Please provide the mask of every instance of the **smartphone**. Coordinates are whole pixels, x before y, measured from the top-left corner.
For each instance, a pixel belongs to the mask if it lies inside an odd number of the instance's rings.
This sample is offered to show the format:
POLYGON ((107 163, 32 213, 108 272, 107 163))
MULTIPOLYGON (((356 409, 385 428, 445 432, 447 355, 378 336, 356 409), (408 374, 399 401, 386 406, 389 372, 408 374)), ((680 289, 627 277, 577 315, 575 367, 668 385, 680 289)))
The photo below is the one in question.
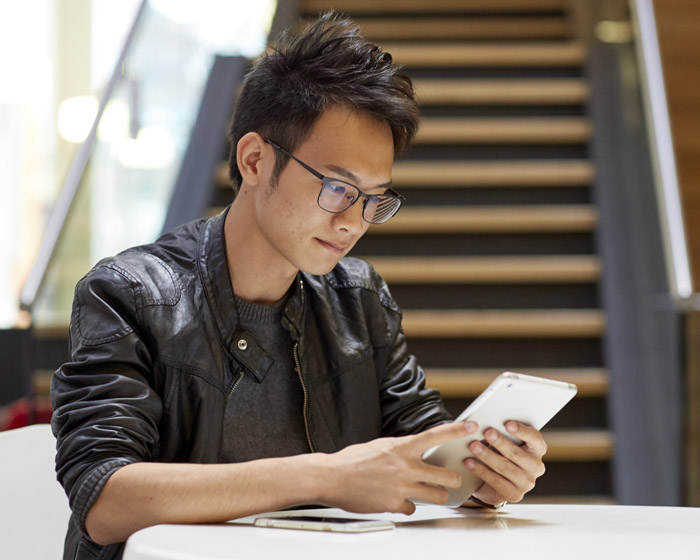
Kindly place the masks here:
POLYGON ((333 532, 348 533, 357 533, 389 530, 394 529, 395 525, 392 521, 360 519, 358 518, 322 517, 312 516, 263 516, 255 519, 254 526, 265 527, 333 532))
POLYGON ((484 482, 470 472, 463 463, 465 459, 473 456, 468 447, 469 443, 476 440, 484 440, 483 432, 490 428, 498 430, 519 445, 521 441, 505 431, 505 423, 510 420, 517 421, 531 426, 539 430, 573 398, 578 388, 573 384, 511 372, 505 372, 498 376, 458 417, 457 421, 471 420, 477 422, 479 426, 478 432, 470 436, 458 439, 433 447, 423 455, 423 460, 430 464, 449 468, 458 472, 462 479, 462 485, 457 489, 447 488, 450 497, 445 505, 459 508, 484 482))

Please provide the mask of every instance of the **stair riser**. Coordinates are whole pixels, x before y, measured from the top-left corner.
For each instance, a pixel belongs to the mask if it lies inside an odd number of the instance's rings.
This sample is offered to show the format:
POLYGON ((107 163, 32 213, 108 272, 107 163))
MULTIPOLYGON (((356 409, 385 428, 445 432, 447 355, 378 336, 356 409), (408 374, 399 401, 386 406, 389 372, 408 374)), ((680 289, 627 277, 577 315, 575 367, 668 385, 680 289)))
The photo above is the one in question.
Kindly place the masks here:
POLYGON ((504 234, 500 233, 480 234, 455 234, 448 237, 437 234, 372 234, 371 227, 367 234, 359 240, 352 253, 359 255, 449 255, 453 254, 474 255, 544 255, 559 254, 582 255, 594 253, 593 237, 590 232, 573 232, 552 234, 532 233, 520 233, 504 234))
POLYGON ((506 284, 494 285, 472 284, 409 285, 392 282, 390 288, 393 296, 403 309, 452 309, 457 308, 468 309, 555 309, 559 308, 582 309, 591 309, 599 306, 597 285, 593 284, 546 284, 538 285, 506 284))
POLYGON ((566 496, 609 496, 613 494, 611 468, 607 461, 584 462, 552 462, 545 457, 545 461, 547 472, 539 479, 534 489, 528 496, 532 498, 561 495, 566 496))
POLYGON ((583 160, 588 157, 588 149, 586 145, 580 142, 566 143, 559 142, 545 143, 495 143, 491 144, 481 143, 450 143, 414 144, 412 148, 402 155, 401 160, 461 160, 465 161, 476 160, 538 160, 571 159, 583 160))
POLYGON ((568 204, 590 204, 590 190, 586 187, 574 187, 555 185, 544 187, 473 187, 462 189, 450 187, 432 187, 428 185, 421 187, 396 184, 396 188, 406 197, 406 207, 414 207, 435 205, 440 206, 456 205, 463 206, 525 205, 568 204))
MULTIPOLYGON (((437 103, 433 104, 421 104, 421 115, 425 118, 437 117, 448 118, 469 118, 473 117, 488 118, 504 118, 508 117, 523 118, 532 118, 545 116, 552 117, 580 117, 585 115, 585 110, 582 105, 573 103, 565 103, 555 106, 523 103, 510 105, 478 104, 468 104, 460 105, 444 103, 437 103)), ((420 102, 420 92, 416 93, 420 102)))
POLYGON ((448 338, 442 339, 409 337, 408 341, 410 350, 425 368, 436 367, 483 367, 508 369, 516 366, 520 368, 559 367, 599 367, 602 362, 601 338, 510 338, 506 339, 488 338, 448 338))
POLYGON ((566 66, 544 66, 534 65, 510 67, 504 66, 497 67, 458 65, 441 68, 424 65, 414 65, 406 67, 406 74, 414 80, 421 79, 500 79, 505 78, 514 79, 519 78, 526 79, 579 78, 583 76, 581 67, 576 65, 566 66))

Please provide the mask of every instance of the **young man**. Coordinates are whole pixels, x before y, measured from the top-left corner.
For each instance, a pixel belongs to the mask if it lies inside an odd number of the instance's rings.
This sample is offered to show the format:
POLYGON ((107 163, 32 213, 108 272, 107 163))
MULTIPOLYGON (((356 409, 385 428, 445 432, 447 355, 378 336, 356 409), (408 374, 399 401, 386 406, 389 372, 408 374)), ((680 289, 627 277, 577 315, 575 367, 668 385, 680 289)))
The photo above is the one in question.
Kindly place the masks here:
MULTIPOLYGON (((239 190, 231 207, 215 218, 186 224, 148 246, 134 248, 98 264, 77 286, 71 328, 71 362, 60 367, 53 379, 54 431, 58 439, 57 472, 70 498, 73 513, 66 542, 66 558, 120 558, 125 539, 138 529, 160 523, 218 522, 246 515, 304 504, 321 504, 358 512, 413 512, 412 499, 444 504, 447 488, 460 485, 456 472, 423 463, 421 456, 431 446, 476 432, 476 425, 450 421, 437 393, 424 387, 424 373, 408 353, 399 310, 383 282, 365 262, 343 258, 371 224, 391 218, 403 200, 390 186, 394 155, 412 140, 419 120, 411 83, 379 48, 363 39, 351 23, 328 14, 297 38, 258 61, 246 79, 232 123, 231 174, 239 190)), ((539 431, 510 421, 507 427, 526 443, 518 447, 493 428, 486 433, 491 446, 471 443, 479 461, 469 460, 468 467, 486 482, 474 497, 486 504, 520 500, 544 471, 541 459, 546 447, 539 431)))

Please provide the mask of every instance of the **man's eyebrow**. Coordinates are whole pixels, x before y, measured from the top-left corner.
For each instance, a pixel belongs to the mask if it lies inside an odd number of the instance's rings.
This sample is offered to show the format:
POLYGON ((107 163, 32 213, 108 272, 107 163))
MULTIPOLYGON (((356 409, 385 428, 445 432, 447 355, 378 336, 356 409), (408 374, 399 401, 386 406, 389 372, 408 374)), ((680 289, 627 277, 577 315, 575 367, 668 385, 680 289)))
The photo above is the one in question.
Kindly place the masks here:
MULTIPOLYGON (((359 178, 352 172, 343 167, 333 164, 329 164, 325 166, 333 173, 341 176, 347 179, 355 185, 359 182, 359 178)), ((376 186, 370 188, 390 188, 393 183, 391 180, 387 182, 376 186)))

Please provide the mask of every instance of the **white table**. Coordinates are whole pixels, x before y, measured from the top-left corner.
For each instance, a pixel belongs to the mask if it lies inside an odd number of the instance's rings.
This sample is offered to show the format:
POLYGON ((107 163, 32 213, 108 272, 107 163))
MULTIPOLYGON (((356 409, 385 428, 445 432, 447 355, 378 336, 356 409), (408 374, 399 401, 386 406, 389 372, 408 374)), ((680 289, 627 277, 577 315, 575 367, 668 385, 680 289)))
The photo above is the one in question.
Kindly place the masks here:
POLYGON ((253 517, 218 525, 160 525, 137 532, 127 542, 124 560, 254 559, 258 560, 347 559, 419 560, 468 558, 525 560, 568 559, 596 560, 609 559, 673 559, 700 558, 700 508, 562 505, 508 505, 500 511, 460 510, 434 506, 420 506, 413 516, 383 514, 379 515, 358 516, 338 510, 303 510, 304 515, 328 515, 391 519, 397 523, 396 530, 359 534, 345 534, 253 527, 253 517))

